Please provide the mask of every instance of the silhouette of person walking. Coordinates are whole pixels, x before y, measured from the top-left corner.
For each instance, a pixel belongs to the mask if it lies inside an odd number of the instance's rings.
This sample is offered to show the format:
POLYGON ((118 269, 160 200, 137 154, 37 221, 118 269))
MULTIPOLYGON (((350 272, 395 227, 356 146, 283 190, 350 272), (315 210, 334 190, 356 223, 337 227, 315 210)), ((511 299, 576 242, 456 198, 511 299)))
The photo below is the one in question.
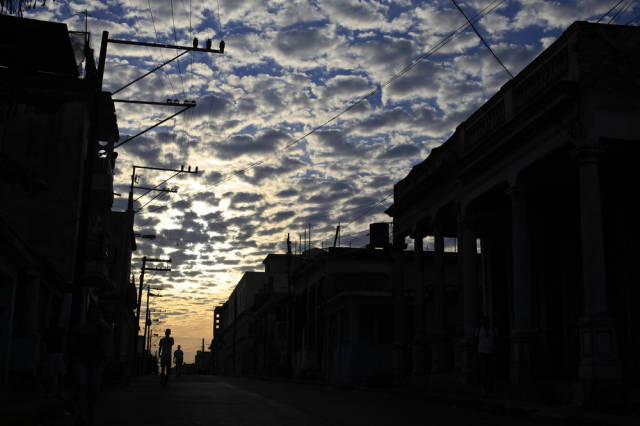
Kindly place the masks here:
POLYGON ((176 375, 177 377, 181 375, 181 370, 183 362, 183 352, 180 345, 178 345, 177 349, 174 353, 174 360, 176 368, 176 375))
POLYGON ((159 352, 161 368, 161 383, 164 387, 167 385, 171 367, 172 347, 174 343, 174 339, 170 337, 171 333, 171 329, 166 329, 165 333, 165 337, 160 340, 159 345, 159 352))
POLYGON ((489 316, 482 316, 481 325, 476 329, 477 353, 478 358, 479 378, 483 391, 485 395, 493 391, 495 379, 495 357, 497 330, 490 326, 489 316))
POLYGON ((45 332, 45 342, 47 350, 47 372, 50 379, 49 393, 54 397, 60 397, 64 389, 64 376, 66 373, 66 366, 64 360, 64 351, 65 329, 59 325, 57 316, 52 315, 48 327, 45 332))

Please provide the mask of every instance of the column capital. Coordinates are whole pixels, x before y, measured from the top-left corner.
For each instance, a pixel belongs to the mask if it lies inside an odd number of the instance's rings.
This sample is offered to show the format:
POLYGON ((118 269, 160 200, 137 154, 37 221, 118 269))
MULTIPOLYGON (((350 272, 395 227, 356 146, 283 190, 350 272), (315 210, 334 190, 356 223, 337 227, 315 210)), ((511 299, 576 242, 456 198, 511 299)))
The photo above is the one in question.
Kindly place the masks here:
POLYGON ((392 245, 392 249, 395 251, 402 251, 407 248, 404 237, 401 238, 397 236, 394 236, 393 239, 392 245))
POLYGON ((423 248, 423 241, 424 237, 422 236, 418 236, 420 237, 413 237, 414 241, 414 251, 416 252, 420 252, 424 251, 423 248))
POLYGON ((511 185, 504 191, 504 192, 513 198, 521 196, 523 196, 530 191, 529 190, 527 186, 521 183, 515 183, 511 185))
POLYGON ((475 225, 477 221, 477 217, 472 214, 468 214, 463 216, 458 217, 458 224, 465 228, 473 228, 475 225))
POLYGON ((570 153, 571 157, 577 158, 580 163, 588 162, 598 162, 599 159, 604 152, 603 148, 595 146, 576 146, 570 153))

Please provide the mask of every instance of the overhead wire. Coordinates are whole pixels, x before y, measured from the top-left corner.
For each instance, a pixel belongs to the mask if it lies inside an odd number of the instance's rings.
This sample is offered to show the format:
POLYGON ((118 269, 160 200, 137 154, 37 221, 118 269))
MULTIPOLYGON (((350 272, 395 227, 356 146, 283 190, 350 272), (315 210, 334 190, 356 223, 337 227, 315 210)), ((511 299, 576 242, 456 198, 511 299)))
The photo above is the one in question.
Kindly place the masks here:
POLYGON ((614 23, 618 16, 622 16, 627 9, 633 4, 634 0, 629 0, 628 3, 622 5, 622 6, 616 13, 608 22, 608 24, 614 23))
MULTIPOLYGON (((418 57, 387 80, 348 106, 297 138, 286 144, 281 148, 272 152, 269 156, 269 158, 287 150, 334 121, 372 96, 391 84, 398 79, 414 68, 423 60, 433 55, 452 40, 454 36, 458 34, 467 28, 469 24, 465 23, 440 40, 439 42, 426 52, 418 57)), ((245 167, 231 172, 224 175, 217 181, 203 190, 206 191, 215 187, 235 177, 243 174, 252 169, 265 163, 268 159, 263 159, 258 161, 251 163, 245 167)), ((476 20, 490 13, 507 0, 493 0, 471 19, 476 20)))
POLYGON ((601 16, 600 17, 596 22, 597 24, 607 16, 621 4, 624 0, 619 0, 617 3, 601 16))
MULTIPOLYGON (((433 55, 452 40, 456 35, 465 30, 472 25, 472 21, 476 21, 497 9, 506 0, 493 0, 470 19, 463 13, 467 22, 461 25, 444 37, 429 50, 416 58, 409 64, 396 73, 390 78, 356 101, 337 113, 321 124, 315 127, 278 150, 274 151, 271 156, 278 154, 297 144, 312 134, 316 132, 383 89, 388 86, 414 68, 423 60, 433 55)), ((193 196, 195 192, 203 192, 213 188, 260 165, 265 163, 267 159, 263 159, 250 164, 246 167, 224 175, 217 181, 203 190, 186 193, 187 197, 193 196)), ((365 207, 365 210, 343 226, 345 228, 368 213, 391 197, 394 193, 390 193, 372 205, 365 207)), ((156 211, 165 206, 162 206, 157 209, 148 209, 148 211, 156 211)), ((149 204, 153 199, 145 204, 145 206, 149 204)))
MULTIPOLYGON (((470 24, 470 19, 466 23, 462 24, 453 31, 448 34, 426 52, 420 55, 390 78, 348 106, 337 113, 321 124, 313 128, 301 136, 295 139, 281 148, 271 153, 269 157, 274 156, 292 147, 332 122, 383 89, 388 86, 414 68, 422 61, 437 53, 440 49, 450 42, 454 37, 468 28, 470 24)), ((241 175, 252 169, 265 163, 268 159, 262 159, 248 165, 244 168, 233 171, 224 175, 218 180, 204 189, 185 193, 183 193, 188 199, 198 193, 210 190, 229 180, 241 175)), ((505 0, 493 0, 471 18, 472 22, 478 20, 497 9, 505 0)), ((371 206, 370 210, 390 197, 393 194, 389 194, 383 199, 371 206)), ((165 206, 160 206, 155 209, 146 209, 151 212, 157 211, 165 206)), ((143 206, 144 207, 158 197, 154 197, 143 206)))
POLYGON ((623 25, 629 25, 636 21, 636 20, 640 19, 640 14, 639 14, 630 20, 624 23, 623 25))
MULTIPOLYGON (((155 18, 154 18, 150 2, 150 0, 147 0, 148 6, 148 8, 150 15, 154 31, 155 37, 157 43, 160 44, 160 41, 158 36, 157 29, 155 23, 155 18)), ((172 81, 168 78, 168 74, 166 74, 166 70, 165 73, 167 77, 167 80, 169 83, 174 94, 176 91, 172 81)), ((163 50, 160 50, 160 54, 162 58, 163 62, 167 61, 166 60, 162 51, 163 50)))
POLYGON ((509 70, 497 55, 479 32, 473 23, 469 19, 461 7, 457 4, 455 0, 451 0, 454 5, 467 21, 469 25, 480 39, 481 41, 488 50, 510 77, 512 79, 514 77, 510 70, 509 70))
POLYGON ((158 184, 149 189, 142 194, 137 197, 134 201, 138 201, 138 200, 165 183, 177 176, 180 172, 176 172, 168 178, 164 180, 158 184))
MULTIPOLYGON (((173 0, 170 0, 171 14, 173 29, 174 39, 177 46, 178 42, 175 23, 174 12, 173 4, 173 0)), ((182 87, 183 98, 186 98, 183 75, 182 72, 179 59, 177 61, 177 65, 179 73, 179 75, 182 87)))

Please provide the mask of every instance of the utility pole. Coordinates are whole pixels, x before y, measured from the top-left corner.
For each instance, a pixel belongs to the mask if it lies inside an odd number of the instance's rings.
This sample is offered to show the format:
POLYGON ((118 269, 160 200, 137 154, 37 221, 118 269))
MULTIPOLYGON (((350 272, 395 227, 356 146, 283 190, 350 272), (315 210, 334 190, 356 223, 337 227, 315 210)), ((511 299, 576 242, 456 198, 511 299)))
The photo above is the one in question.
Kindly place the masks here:
MULTIPOLYGON (((115 91, 114 94, 119 92, 179 58, 185 54, 191 52, 202 52, 224 54, 225 42, 221 39, 218 49, 211 49, 211 39, 207 40, 204 48, 198 48, 198 41, 195 37, 191 46, 185 46, 122 40, 109 38, 109 31, 103 31, 98 70, 98 86, 99 92, 102 88, 103 77, 108 43, 171 49, 184 51, 176 56, 156 67, 125 85, 115 91)), ((179 106, 184 107, 177 112, 133 136, 115 144, 114 148, 119 147, 129 142, 139 136, 195 106, 195 101, 183 101, 181 104, 180 101, 168 99, 166 103, 147 101, 142 101, 118 99, 113 102, 121 102, 170 106, 179 106)))
POLYGON ((291 272, 292 254, 290 237, 288 233, 287 238, 287 356, 286 360, 287 366, 287 372, 292 375, 292 356, 293 342, 292 311, 293 307, 292 296, 291 272))
MULTIPOLYGON (((146 271, 155 271, 160 272, 171 271, 171 269, 169 268, 146 267, 147 262, 158 262, 171 263, 171 259, 149 258, 143 255, 142 262, 142 267, 138 292, 138 298, 136 310, 136 331, 134 337, 134 347, 137 354, 138 335, 140 328, 139 326, 142 294, 142 291, 144 287, 144 277, 146 271)), ((145 324, 143 346, 146 347, 147 337, 147 323, 150 317, 149 312, 149 289, 147 295, 147 312, 145 318, 145 324)))
POLYGON ((148 284, 147 287, 146 311, 145 326, 143 335, 144 335, 145 348, 146 352, 150 350, 150 332, 151 320, 149 308, 150 287, 148 284))
POLYGON ((132 168, 131 180, 128 203, 128 212, 133 215, 133 193, 134 189, 139 189, 147 191, 142 195, 144 195, 152 191, 177 193, 177 190, 173 189, 159 188, 159 186, 165 183, 170 179, 180 174, 186 173, 189 174, 197 174, 199 173, 197 165, 193 171, 189 165, 185 170, 184 165, 179 169, 145 166, 137 165, 133 165, 132 168), (140 169, 164 171, 174 172, 174 175, 152 188, 138 186, 134 186, 137 182, 136 169, 140 169))

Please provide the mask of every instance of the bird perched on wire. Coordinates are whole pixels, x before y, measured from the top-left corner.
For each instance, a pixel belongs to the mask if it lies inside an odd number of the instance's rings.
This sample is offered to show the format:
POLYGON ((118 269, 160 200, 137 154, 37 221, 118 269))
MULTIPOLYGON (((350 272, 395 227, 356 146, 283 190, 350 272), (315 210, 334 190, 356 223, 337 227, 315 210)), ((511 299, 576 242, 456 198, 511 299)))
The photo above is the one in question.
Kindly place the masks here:
POLYGON ((197 37, 194 37, 193 42, 193 47, 194 49, 198 47, 198 41, 197 37))
POLYGON ((207 39, 206 42, 206 49, 209 50, 211 49, 211 39, 207 39))
POLYGON ((224 53, 225 45, 225 44, 224 40, 221 40, 219 45, 219 49, 221 53, 224 53))

